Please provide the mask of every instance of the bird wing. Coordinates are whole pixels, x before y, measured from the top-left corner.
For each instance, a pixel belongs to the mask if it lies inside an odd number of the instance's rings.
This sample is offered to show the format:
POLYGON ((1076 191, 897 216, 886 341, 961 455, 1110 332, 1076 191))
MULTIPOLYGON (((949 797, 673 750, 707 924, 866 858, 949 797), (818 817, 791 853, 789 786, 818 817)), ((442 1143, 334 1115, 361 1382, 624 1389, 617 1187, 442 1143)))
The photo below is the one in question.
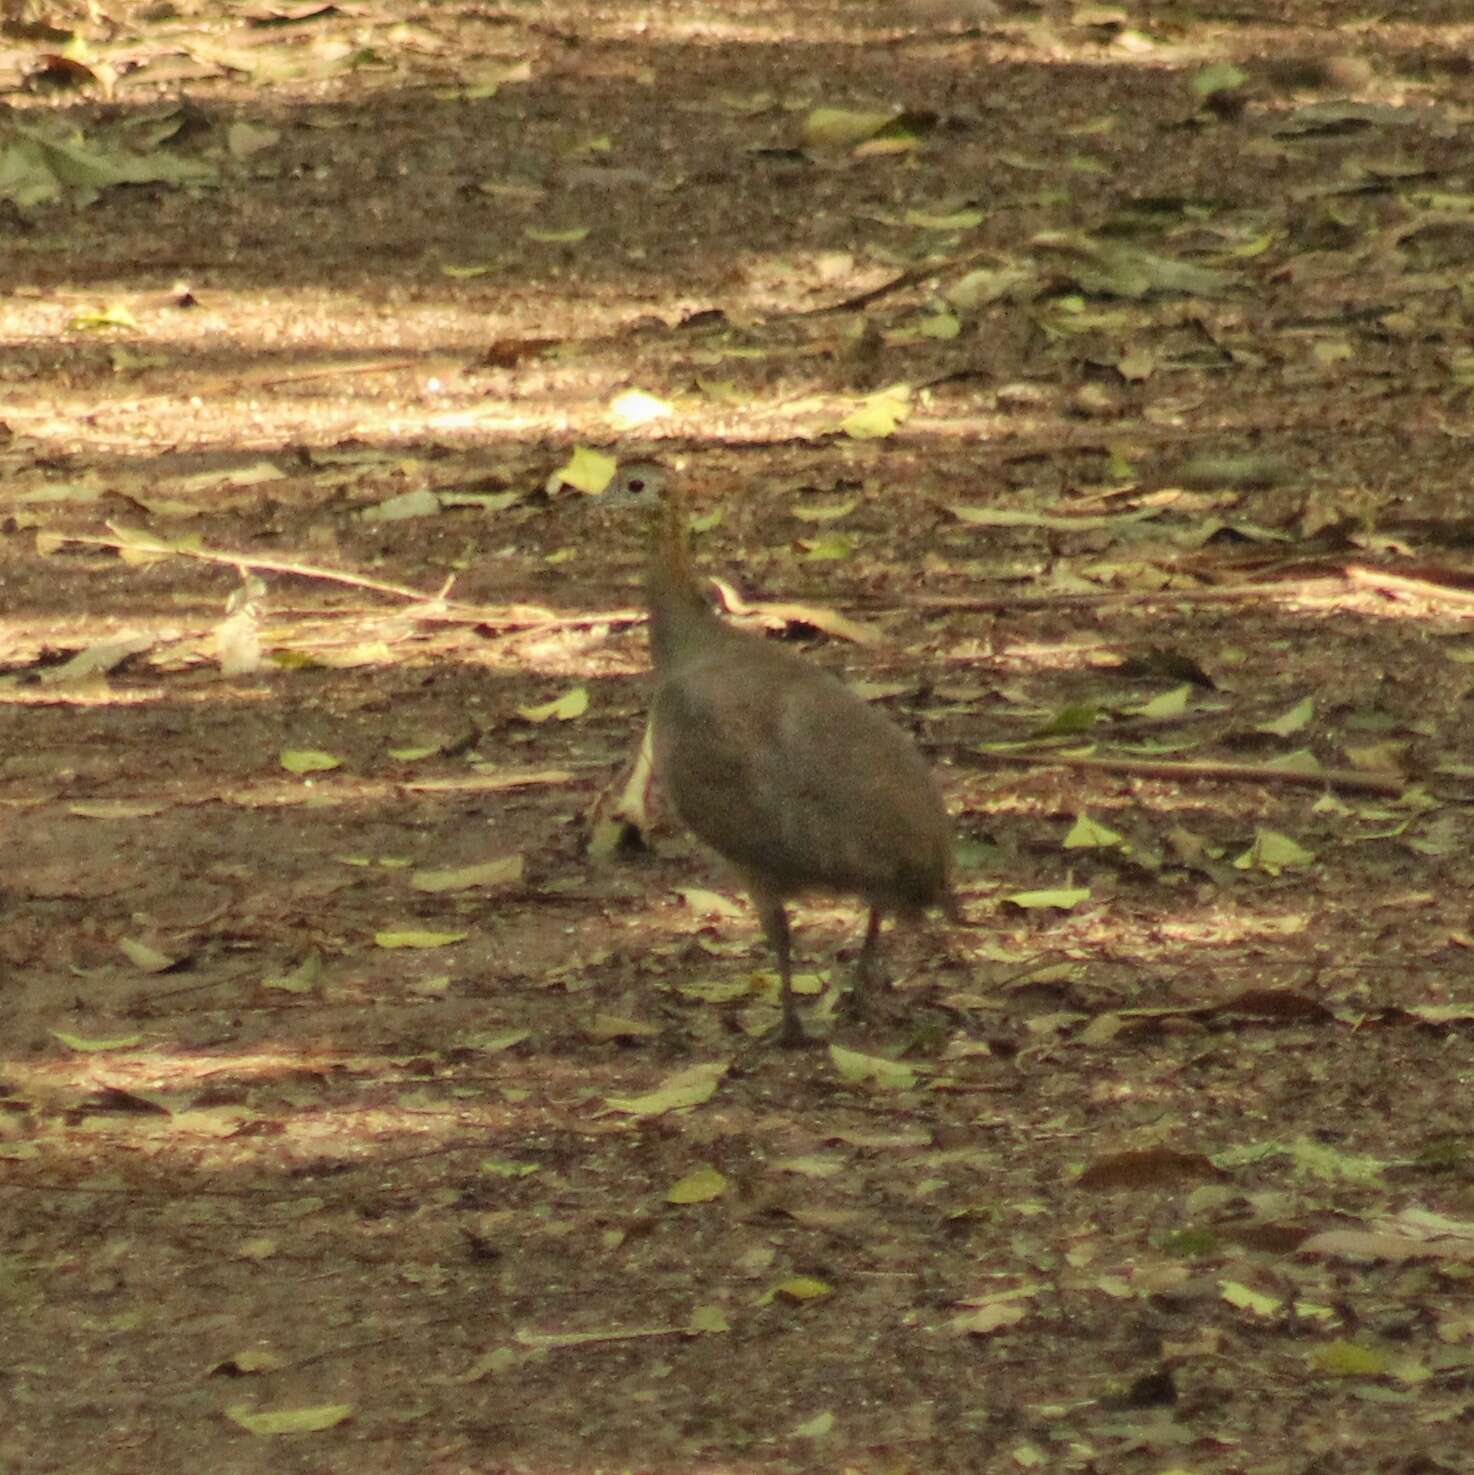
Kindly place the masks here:
POLYGON ((745 641, 728 643, 707 658, 674 672, 658 689, 654 706, 656 774, 681 819, 696 835, 759 885, 781 895, 815 888, 857 893, 882 906, 911 907, 937 901, 946 884, 948 824, 929 769, 904 733, 829 674, 764 642, 752 650, 745 641))

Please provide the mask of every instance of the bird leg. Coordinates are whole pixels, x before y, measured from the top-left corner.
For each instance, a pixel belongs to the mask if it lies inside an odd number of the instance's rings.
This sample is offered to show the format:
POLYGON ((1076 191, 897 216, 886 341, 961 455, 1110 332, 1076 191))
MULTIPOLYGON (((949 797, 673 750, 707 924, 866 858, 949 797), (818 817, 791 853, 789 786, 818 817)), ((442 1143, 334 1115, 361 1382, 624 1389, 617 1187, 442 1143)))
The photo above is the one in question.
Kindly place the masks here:
POLYGON ((781 987, 782 1022, 777 1037, 778 1043, 786 1047, 801 1047, 817 1043, 803 1028, 797 1012, 791 981, 791 956, 789 923, 781 899, 755 890, 753 898, 766 939, 777 961, 781 987))
POLYGON ((865 1018, 873 987, 879 980, 883 982, 878 959, 882 919, 882 912, 873 905, 869 912, 866 931, 855 973, 855 978, 846 1007, 846 1013, 853 1018, 865 1018))

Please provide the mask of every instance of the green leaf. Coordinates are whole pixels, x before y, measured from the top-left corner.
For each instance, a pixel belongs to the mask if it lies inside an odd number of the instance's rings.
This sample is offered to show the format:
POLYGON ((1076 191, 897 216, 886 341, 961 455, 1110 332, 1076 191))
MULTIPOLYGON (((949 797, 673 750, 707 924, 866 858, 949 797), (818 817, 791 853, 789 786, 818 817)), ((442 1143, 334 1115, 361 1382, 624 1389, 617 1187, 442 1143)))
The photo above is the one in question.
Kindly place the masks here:
POLYGON ((680 1178, 666 1193, 666 1202, 676 1205, 686 1205, 709 1202, 722 1196, 726 1192, 727 1181, 721 1173, 709 1165, 703 1165, 680 1178))
POLYGON ((1251 847, 1232 862, 1235 868, 1241 870, 1259 869, 1277 875, 1281 870, 1311 864, 1317 858, 1288 836, 1268 829, 1259 829, 1251 847))
POLYGON ((542 705, 529 707, 519 707, 516 712, 526 721, 540 723, 552 720, 564 721, 576 719, 587 712, 589 704, 588 690, 584 687, 575 687, 562 696, 542 705))
POLYGON ((1381 1182, 1385 1165, 1383 1161, 1368 1155, 1340 1151, 1325 1144, 1308 1138, 1300 1138, 1290 1145, 1290 1156, 1297 1170, 1301 1173, 1328 1182, 1348 1182, 1372 1185, 1381 1182))
POLYGON ((1082 811, 1063 842, 1064 848, 1088 848, 1125 846, 1125 841, 1123 836, 1094 820, 1082 811))
POLYGON ((894 112, 860 111, 821 107, 811 111, 803 124, 803 138, 806 145, 816 147, 846 148, 870 138, 881 131, 897 116, 894 112))
POLYGON ((908 210, 903 218, 905 224, 917 228, 938 232, 971 230, 980 225, 985 217, 983 210, 966 209, 948 214, 933 215, 919 210, 908 210))
POLYGON ((1334 1377, 1368 1377, 1384 1375, 1391 1370, 1391 1360, 1384 1352, 1342 1339, 1338 1339, 1324 1344, 1309 1354, 1310 1363, 1319 1371, 1334 1377))
POLYGON ((1224 1301, 1236 1308, 1249 1311, 1258 1316, 1267 1317, 1277 1315, 1284 1305, 1281 1299, 1254 1290, 1240 1283, 1226 1280, 1220 1283, 1220 1292, 1224 1301))
POLYGON ((1091 897, 1089 888, 1060 888, 1019 892, 1002 898, 1008 903, 1023 910, 1048 909, 1072 910, 1091 897))
POLYGON ((692 1333, 709 1334, 723 1334, 730 1331, 730 1324, 722 1308, 717 1305, 707 1305, 694 1308, 687 1330, 692 1333))
POLYGON ((669 1076, 656 1091, 635 1097, 611 1097, 606 1100, 605 1111, 640 1116, 654 1116, 699 1105, 710 1099, 729 1068, 726 1061, 698 1064, 669 1076))
POLYGON ((799 1275, 787 1278, 770 1287, 759 1299, 758 1304, 767 1305, 780 1298, 798 1303, 825 1299, 833 1294, 833 1286, 815 1277, 799 1275))
POLYGON ((1136 715, 1152 720, 1165 720, 1180 717, 1186 713, 1193 690, 1191 684, 1183 684, 1129 710, 1136 715))
POLYGON ((1191 88, 1195 95, 1204 99, 1216 93, 1233 91, 1243 87, 1248 80, 1247 74, 1231 62, 1219 61, 1205 67, 1192 79, 1191 88))
POLYGON ((1032 270, 1019 267, 996 269, 979 269, 968 273, 942 292, 946 301, 960 310, 967 311, 1005 299, 1020 296, 1037 283, 1038 278, 1032 270))
POLYGON ((260 1436, 271 1436, 318 1432, 337 1426, 352 1415, 353 1404, 339 1404, 311 1406, 257 1413, 245 1404, 230 1405, 225 1411, 227 1417, 250 1433, 260 1436))
POLYGON ((453 869, 413 871, 409 882, 415 890, 434 894, 521 882, 524 872, 524 859, 519 854, 476 865, 453 869))
POLYGON ((812 539, 801 539, 800 543, 805 561, 832 561, 843 560, 853 556, 856 548, 855 540, 842 532, 832 532, 823 537, 812 539))
POLYGON ((1311 722, 1314 712, 1314 698, 1307 697, 1279 717, 1264 723, 1256 725, 1255 731, 1276 736, 1287 737, 1301 730, 1311 722))
POLYGON ((437 932, 425 930, 387 930, 374 933, 375 946, 386 949, 433 949, 455 944, 469 936, 469 932, 437 932))
POLYGON ((118 940, 118 947, 136 968, 145 973, 154 974, 165 972, 178 965, 179 960, 166 955, 143 942, 125 937, 118 940))
POLYGON ((531 1031, 523 1029, 500 1031, 493 1034, 484 1035, 474 1033, 458 1037, 456 1042, 459 1047, 486 1053, 498 1053, 514 1047, 530 1037, 531 1031))
POLYGON ((503 1158, 489 1158, 481 1161, 477 1168, 484 1175, 506 1178, 518 1178, 532 1175, 540 1170, 541 1165, 537 1162, 519 1161, 503 1158))
POLYGON ((1089 732, 1095 726, 1098 716, 1096 708, 1088 703, 1075 703, 1062 708, 1035 732, 1035 736, 1069 736, 1089 732))
POLYGON ((961 335, 961 323, 957 317, 949 312, 933 312, 918 323, 915 330, 920 337, 940 341, 949 341, 961 335))
POLYGON ((829 1048, 829 1054, 839 1073, 845 1080, 856 1083, 869 1081, 885 1089, 910 1089, 916 1085, 916 1073, 910 1066, 881 1057, 866 1055, 832 1044, 829 1048))
POLYGON ((331 754, 321 750, 288 750, 282 750, 279 761, 282 767, 293 774, 300 775, 333 770, 341 766, 341 760, 331 754))
POLYGON ((50 1033, 58 1040, 72 1050, 82 1053, 98 1053, 116 1050, 131 1049, 143 1043, 144 1036, 140 1033, 108 1038, 86 1038, 65 1031, 52 1029, 50 1033))
POLYGON ((262 986, 267 989, 297 994, 304 994, 313 991, 320 981, 322 970, 321 957, 317 952, 310 952, 293 972, 283 975, 269 976, 263 980, 262 986))
POLYGON ((565 485, 587 494, 599 494, 609 485, 617 471, 617 463, 614 458, 580 445, 575 448, 568 462, 554 473, 551 482, 556 485, 565 485))
POLYGON ((863 440, 888 437, 910 416, 911 386, 898 383, 867 397, 847 416, 840 422, 840 430, 852 439, 863 440))

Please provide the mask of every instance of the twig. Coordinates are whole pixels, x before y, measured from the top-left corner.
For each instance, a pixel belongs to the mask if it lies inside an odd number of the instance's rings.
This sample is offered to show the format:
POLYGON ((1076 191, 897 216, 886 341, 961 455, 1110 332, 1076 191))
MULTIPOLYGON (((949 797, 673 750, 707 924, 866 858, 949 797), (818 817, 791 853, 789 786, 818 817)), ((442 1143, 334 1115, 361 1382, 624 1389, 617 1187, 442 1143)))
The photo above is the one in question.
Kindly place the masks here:
POLYGON ((1323 598, 1346 593, 1346 580, 1336 578, 1307 579, 1222 585, 1205 588, 1105 591, 1094 593, 1013 594, 982 597, 967 596, 952 598, 942 595, 915 595, 910 604, 923 609, 1006 613, 1026 609, 1121 607, 1148 606, 1165 603, 1211 603, 1240 602, 1274 598, 1323 598))
MULTIPOLYGON (((61 534, 65 541, 92 546, 107 547, 129 552, 179 556, 244 569, 261 570, 345 584, 418 602, 443 601, 452 581, 448 579, 438 595, 416 589, 375 580, 345 571, 228 551, 175 545, 161 539, 154 543, 121 537, 105 538, 93 535, 61 534)), ((117 526, 108 522, 109 529, 117 534, 117 526)))
POLYGON ((1403 575, 1373 566, 1347 565, 1344 575, 1352 585, 1374 588, 1384 592, 1461 605, 1474 605, 1474 589, 1454 583, 1456 579, 1468 580, 1474 576, 1469 570, 1434 568, 1421 575, 1403 575))
MULTIPOLYGON (((432 372, 449 367, 459 370, 460 360, 447 359, 397 358, 358 363, 318 365, 312 367, 246 371, 209 380, 188 390, 191 398, 203 398, 228 390, 254 389, 301 383, 316 379, 394 372, 409 369, 422 369, 432 372)), ((141 395, 98 405, 92 413, 114 412, 181 398, 181 390, 170 390, 141 395)))
POLYGON ((1406 789, 1405 780, 1397 776, 1372 774, 1342 769, 1310 771, 1222 761, 1188 762, 1086 757, 1063 754, 989 751, 977 754, 986 760, 1022 766, 1061 766, 1165 780, 1281 784, 1400 796, 1406 789))
POLYGON ((644 612, 628 609, 564 616, 544 607, 530 606, 492 607, 474 605, 445 598, 454 579, 449 577, 436 593, 381 581, 338 569, 217 549, 176 546, 161 540, 154 544, 132 539, 66 534, 65 541, 126 551, 185 557, 219 565, 338 583, 407 600, 425 607, 411 612, 414 618, 426 621, 483 625, 512 629, 573 628, 597 624, 635 623, 645 618, 644 612))

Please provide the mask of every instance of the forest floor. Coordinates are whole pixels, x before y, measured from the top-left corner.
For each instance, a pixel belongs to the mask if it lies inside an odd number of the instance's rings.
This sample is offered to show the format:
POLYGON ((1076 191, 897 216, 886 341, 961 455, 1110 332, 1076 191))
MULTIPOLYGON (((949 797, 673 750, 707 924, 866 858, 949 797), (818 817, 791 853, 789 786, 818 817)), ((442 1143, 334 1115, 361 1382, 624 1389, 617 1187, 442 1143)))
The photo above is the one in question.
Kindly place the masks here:
POLYGON ((609 4, 65 5, 10 5, 0 41, 0 1302, 0 1467, 14 1472, 955 1471, 1255 1475, 1467 1472, 1474 1441, 1474 951, 1469 856, 1474 847, 1474 35, 1465 0, 1403 4, 1349 23, 1345 3, 1263 0, 1206 8, 809 0, 609 4), (775 983, 749 903, 718 862, 657 814, 645 847, 608 845, 611 793, 639 740, 649 688, 639 592, 641 530, 599 512, 595 454, 662 457, 691 484, 703 568, 727 582, 727 606, 845 676, 918 734, 955 815, 964 928, 933 919, 887 936, 893 994, 863 1026, 836 1019, 862 920, 844 898, 794 908, 806 1012, 828 1049, 771 1049, 775 983))

